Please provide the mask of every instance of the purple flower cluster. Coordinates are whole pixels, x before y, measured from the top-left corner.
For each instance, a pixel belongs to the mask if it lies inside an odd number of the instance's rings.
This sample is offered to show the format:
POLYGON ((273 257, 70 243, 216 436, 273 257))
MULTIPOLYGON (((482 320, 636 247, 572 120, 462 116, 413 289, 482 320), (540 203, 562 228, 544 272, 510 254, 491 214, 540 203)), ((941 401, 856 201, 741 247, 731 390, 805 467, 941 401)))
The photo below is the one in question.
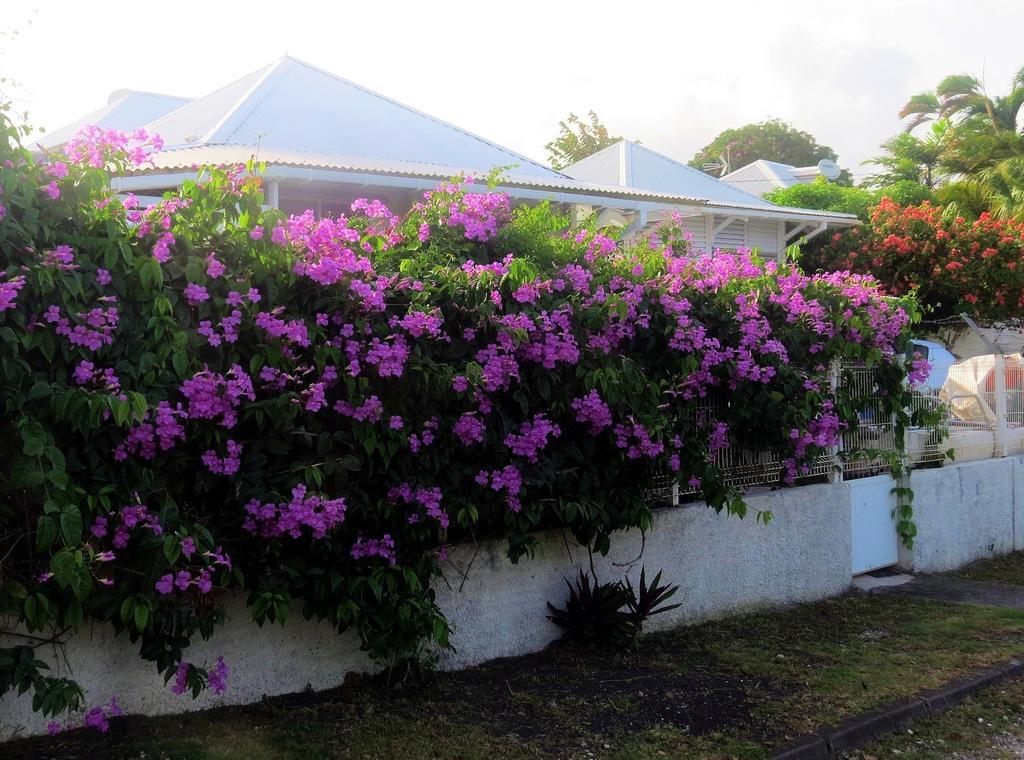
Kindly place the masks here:
POLYGON ((915 352, 911 360, 908 375, 908 381, 912 386, 916 386, 925 382, 928 378, 931 372, 932 367, 928 359, 915 352))
POLYGON ((460 416, 453 426, 453 431, 463 444, 467 446, 483 441, 486 428, 484 423, 475 413, 467 412, 460 416))
POLYGON ((433 338, 443 337, 442 320, 437 314, 430 314, 418 311, 412 311, 400 319, 396 317, 392 319, 391 326, 403 329, 413 338, 419 338, 425 334, 433 338))
POLYGON ((408 439, 410 449, 413 453, 417 453, 422 447, 429 446, 434 442, 435 436, 434 432, 437 428, 439 423, 437 418, 433 417, 424 424, 424 429, 419 433, 411 434, 408 439))
MULTIPOLYGON (((439 487, 413 489, 407 482, 391 488, 388 493, 388 499, 393 503, 401 502, 410 505, 415 505, 422 507, 427 516, 436 520, 442 528, 447 528, 449 524, 449 518, 447 514, 441 507, 442 493, 439 487)), ((409 522, 417 522, 419 518, 419 513, 409 514, 409 522)))
POLYGON ((626 456, 630 459, 636 459, 642 457, 654 458, 666 451, 663 442, 653 440, 650 433, 644 425, 634 422, 627 424, 619 424, 614 427, 615 445, 626 452, 626 456))
POLYGON ((202 320, 197 329, 197 333, 205 337, 209 345, 214 347, 219 346, 223 342, 231 344, 236 342, 238 338, 238 330, 242 322, 242 312, 234 308, 231 313, 220 320, 219 327, 220 333, 213 325, 212 320, 202 320))
POLYGON ((150 162, 150 153, 161 150, 163 142, 159 136, 148 134, 143 128, 128 132, 102 128, 92 124, 79 129, 72 138, 64 145, 64 153, 74 163, 83 164, 100 169, 113 160, 124 160, 131 166, 140 166, 150 162))
POLYGON ((0 281, 0 312, 15 308, 16 304, 16 299, 19 292, 25 285, 25 277, 20 275, 7 280, 0 281))
POLYGON ((215 253, 211 253, 206 257, 207 265, 206 273, 208 277, 215 279, 219 278, 226 272, 226 266, 220 261, 216 257, 215 253))
POLYGON ((227 689, 227 681, 230 671, 222 656, 218 656, 214 667, 209 671, 208 678, 208 683, 209 687, 213 693, 219 695, 224 693, 227 689))
POLYGON ((478 193, 467 191, 464 183, 444 183, 436 190, 424 194, 428 204, 436 204, 442 209, 441 223, 446 226, 461 230, 467 240, 486 242, 494 238, 500 228, 506 224, 511 217, 510 201, 507 194, 490 192, 478 193))
POLYGON ((395 565, 397 560, 396 553, 396 544, 390 534, 384 534, 380 539, 366 538, 360 535, 350 550, 350 556, 355 560, 374 557, 380 557, 386 559, 390 565, 395 565))
POLYGON ((366 363, 376 366, 379 377, 401 377, 404 371, 405 363, 409 356, 409 348, 405 339, 400 335, 395 335, 388 341, 382 341, 378 338, 373 338, 365 356, 366 363))
POLYGON ((346 507, 344 498, 329 499, 307 494, 306 485, 299 484, 294 487, 289 501, 275 504, 271 502, 261 504, 258 499, 252 499, 245 507, 246 517, 242 527, 247 531, 265 538, 274 538, 287 535, 293 538, 300 538, 303 526, 309 528, 313 538, 321 539, 332 529, 344 521, 346 507))
POLYGON ((130 430, 124 441, 115 450, 115 460, 124 461, 131 455, 147 460, 151 459, 155 456, 157 443, 162 451, 166 451, 174 447, 176 441, 185 441, 185 430, 179 419, 187 416, 180 403, 174 408, 166 400, 157 403, 152 424, 145 418, 130 430))
POLYGON ((170 246, 176 242, 173 234, 169 232, 164 232, 159 235, 155 244, 152 250, 153 257, 160 263, 166 263, 170 258, 170 246))
POLYGON ((177 695, 181 695, 186 691, 189 672, 192 666, 189 662, 183 660, 178 663, 175 673, 174 682, 170 688, 171 692, 177 695))
POLYGON ((55 332, 59 335, 64 336, 71 345, 83 347, 91 351, 97 351, 103 346, 113 344, 113 333, 119 321, 119 311, 113 307, 102 308, 98 307, 77 314, 77 319, 85 324, 79 323, 72 327, 71 320, 62 314, 60 307, 52 304, 43 314, 43 320, 47 323, 55 325, 55 332))
POLYGON ((612 414, 610 408, 601 398, 597 390, 591 390, 587 395, 573 400, 570 405, 576 413, 577 421, 589 425, 590 434, 595 435, 612 425, 612 414))
POLYGON ((212 573, 209 567, 204 567, 194 574, 185 568, 175 573, 168 573, 162 576, 155 584, 156 591, 163 595, 171 594, 175 589, 184 592, 194 585, 201 594, 207 594, 213 589, 212 573))
POLYGON ((50 268, 61 270, 70 270, 79 268, 75 262, 75 257, 73 249, 65 244, 56 246, 53 250, 45 251, 41 262, 43 266, 50 268))
POLYGON ((255 325, 263 330, 271 337, 284 339, 286 341, 302 347, 310 346, 308 327, 302 319, 286 320, 279 318, 278 314, 282 311, 280 307, 271 312, 261 312, 256 315, 255 325))
POLYGON ((184 289, 183 294, 188 304, 194 307, 210 299, 208 291, 204 286, 194 283, 188 283, 184 289))
POLYGON ((511 512, 519 512, 521 508, 520 494, 522 487, 522 478, 520 470, 514 465, 508 465, 500 469, 490 471, 482 470, 475 477, 476 482, 482 486, 489 486, 492 490, 505 493, 507 504, 511 512))
POLYGON ((356 408, 349 403, 344 401, 337 401, 334 408, 337 413, 356 420, 360 422, 376 422, 380 420, 383 413, 383 404, 376 395, 372 395, 356 408))
POLYGON ((119 379, 112 368, 106 368, 102 370, 96 369, 94 364, 87 360, 83 360, 74 368, 73 375, 75 383, 79 385, 94 385, 107 393, 118 394, 121 388, 119 379))
POLYGON ((538 459, 538 454, 547 444, 549 438, 558 437, 561 433, 560 427, 552 422, 542 413, 535 415, 532 419, 522 424, 517 433, 507 435, 503 443, 512 450, 513 454, 524 457, 531 463, 536 463, 538 459))
POLYGON ((244 446, 229 438, 226 442, 227 453, 224 457, 220 457, 215 450, 207 450, 201 455, 201 460, 211 473, 230 476, 236 474, 241 464, 241 454, 244 446))
POLYGON ((90 534, 96 538, 103 538, 109 535, 111 528, 114 532, 110 542, 114 547, 120 549, 128 545, 131 536, 131 532, 137 528, 150 530, 155 536, 163 534, 163 528, 157 516, 149 512, 147 505, 128 505, 121 508, 115 519, 108 516, 97 516, 90 529, 90 534), (115 525, 110 523, 116 519, 115 525))
MULTIPOLYGON (((94 728, 101 733, 106 733, 109 729, 109 718, 120 717, 124 715, 116 696, 111 698, 106 706, 95 706, 86 711, 82 719, 82 726, 88 728, 94 728)), ((75 727, 69 719, 63 727, 58 721, 50 721, 47 725, 47 732, 50 736, 54 736, 65 730, 70 730, 75 727)))
POLYGON ((187 415, 189 419, 201 419, 216 420, 219 416, 221 426, 231 429, 237 422, 237 410, 243 399, 256 400, 250 376, 238 365, 234 364, 226 376, 205 369, 182 384, 180 390, 188 401, 187 415))

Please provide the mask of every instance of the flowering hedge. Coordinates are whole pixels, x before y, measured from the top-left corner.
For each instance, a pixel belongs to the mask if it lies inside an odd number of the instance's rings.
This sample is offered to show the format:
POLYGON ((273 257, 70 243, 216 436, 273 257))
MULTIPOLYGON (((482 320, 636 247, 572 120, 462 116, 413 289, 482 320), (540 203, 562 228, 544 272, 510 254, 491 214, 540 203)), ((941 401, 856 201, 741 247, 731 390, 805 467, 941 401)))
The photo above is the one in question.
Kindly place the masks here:
POLYGON ((985 214, 973 222, 946 212, 942 207, 925 202, 918 206, 902 206, 885 197, 872 211, 869 224, 834 234, 829 243, 809 252, 802 263, 807 270, 848 270, 869 274, 878 279, 888 293, 899 295, 916 289, 919 301, 932 308, 934 317, 942 318, 964 312, 986 322, 1019 322, 1024 311, 1024 222, 996 220, 985 214))
MULTIPOLYGON (((227 688, 229 663, 190 663, 188 642, 222 622, 222 593, 244 589, 256 622, 284 622, 296 600, 305 614, 357 632, 372 657, 386 665, 427 657, 448 644, 449 630, 431 589, 451 542, 487 535, 506 537, 513 559, 529 552, 538 527, 561 526, 598 551, 607 551, 614 531, 652 525, 641 488, 655 471, 673 472, 716 508, 743 516, 746 504, 711 461, 728 446, 775 453, 784 463, 779 480, 792 483, 856 416, 855 404, 829 390, 828 365, 841 358, 875 365, 884 396, 898 403, 906 370, 899 358, 913 306, 882 297, 872 279, 840 273, 810 277, 743 252, 692 259, 678 221, 626 246, 588 228, 572 229, 547 207, 513 209, 506 195, 444 184, 401 218, 376 201, 357 201, 347 218, 284 217, 264 204, 257 166, 212 169, 147 210, 108 189, 109 174, 144 161, 156 138, 89 130, 59 155, 36 160, 17 145, 17 131, 5 123, 0 149, 0 240, 5 256, 0 288, 1 457, 7 463, 2 480, 0 610, 33 633, 74 629, 87 619, 103 621, 131 638, 176 692, 227 688)), ((50 715, 83 706, 76 684, 48 676, 27 638, 26 645, 0 650, 0 689, 33 690, 36 708, 50 715)), ((115 704, 91 708, 93 726, 121 709, 115 704)))

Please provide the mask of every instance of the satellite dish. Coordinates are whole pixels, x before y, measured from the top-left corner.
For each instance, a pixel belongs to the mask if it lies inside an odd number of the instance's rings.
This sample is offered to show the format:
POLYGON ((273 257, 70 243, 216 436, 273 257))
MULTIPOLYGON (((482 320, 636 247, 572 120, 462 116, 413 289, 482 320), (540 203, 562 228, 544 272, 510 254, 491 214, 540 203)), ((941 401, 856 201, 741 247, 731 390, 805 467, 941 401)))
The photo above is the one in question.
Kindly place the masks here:
POLYGON ((822 159, 818 164, 818 170, 820 174, 830 181, 836 179, 840 176, 841 170, 835 162, 829 159, 822 159))

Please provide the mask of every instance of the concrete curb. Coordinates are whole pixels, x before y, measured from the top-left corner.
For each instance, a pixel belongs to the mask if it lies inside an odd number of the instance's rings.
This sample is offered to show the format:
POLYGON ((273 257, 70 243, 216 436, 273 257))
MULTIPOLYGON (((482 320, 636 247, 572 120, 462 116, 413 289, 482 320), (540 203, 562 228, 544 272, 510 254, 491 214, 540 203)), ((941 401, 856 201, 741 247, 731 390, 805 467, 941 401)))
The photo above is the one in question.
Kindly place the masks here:
POLYGON ((773 757, 777 760, 829 760, 840 756, 842 752, 857 749, 898 730, 917 718, 941 714, 962 702, 968 697, 992 685, 1024 674, 1024 660, 1014 659, 958 679, 938 688, 924 691, 912 697, 895 702, 879 710, 850 718, 836 725, 824 728, 815 734, 799 738, 779 749, 773 757))

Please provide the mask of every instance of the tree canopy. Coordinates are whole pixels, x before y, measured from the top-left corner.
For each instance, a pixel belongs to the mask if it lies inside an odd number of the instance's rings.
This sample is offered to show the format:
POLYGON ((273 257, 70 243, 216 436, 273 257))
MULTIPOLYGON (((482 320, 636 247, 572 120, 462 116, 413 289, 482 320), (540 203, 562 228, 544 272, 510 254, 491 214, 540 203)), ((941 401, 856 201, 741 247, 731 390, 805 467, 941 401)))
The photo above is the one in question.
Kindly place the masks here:
POLYGON ((716 162, 725 155, 730 171, 737 169, 759 159, 763 159, 796 166, 807 166, 816 164, 823 159, 837 160, 837 154, 830 147, 819 144, 811 134, 797 129, 783 121, 775 119, 757 123, 753 123, 723 131, 710 143, 696 153, 689 163, 694 168, 702 169, 705 163, 716 162))
POLYGON ((588 114, 588 120, 581 119, 574 113, 570 113, 568 117, 559 123, 559 135, 545 145, 551 165, 556 169, 561 169, 587 157, 621 140, 621 137, 610 135, 607 128, 600 121, 595 111, 591 110, 588 114))

